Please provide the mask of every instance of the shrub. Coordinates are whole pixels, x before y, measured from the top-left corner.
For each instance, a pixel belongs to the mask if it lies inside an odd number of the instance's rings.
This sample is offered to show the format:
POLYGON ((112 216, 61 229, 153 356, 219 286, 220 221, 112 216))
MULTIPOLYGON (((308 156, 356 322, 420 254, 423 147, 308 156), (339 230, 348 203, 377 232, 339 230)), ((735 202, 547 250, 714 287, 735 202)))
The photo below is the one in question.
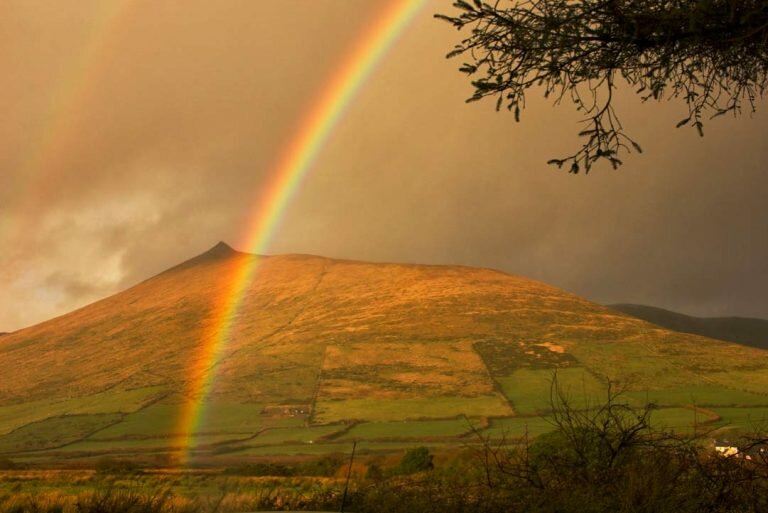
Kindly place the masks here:
POLYGON ((299 465, 297 469, 297 475, 308 476, 315 476, 330 477, 334 476, 341 467, 345 464, 343 454, 334 453, 320 458, 307 461, 299 465))
POLYGON ((395 474, 406 475, 413 474, 419 472, 431 470, 433 469, 433 457, 427 448, 422 446, 410 449, 408 449, 405 454, 399 465, 395 470, 395 474))
POLYGON ((381 481, 385 476, 383 469, 379 465, 374 463, 369 466, 366 471, 365 478, 366 480, 381 481))

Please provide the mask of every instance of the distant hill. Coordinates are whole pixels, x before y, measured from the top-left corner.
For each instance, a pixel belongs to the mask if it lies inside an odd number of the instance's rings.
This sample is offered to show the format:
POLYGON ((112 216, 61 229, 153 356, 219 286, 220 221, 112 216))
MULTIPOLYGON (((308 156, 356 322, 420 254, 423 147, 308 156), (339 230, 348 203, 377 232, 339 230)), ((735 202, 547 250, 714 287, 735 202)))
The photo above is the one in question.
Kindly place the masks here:
POLYGON ((231 281, 244 264, 258 260, 258 269, 246 292, 226 345, 222 347, 204 417, 194 437, 196 458, 228 458, 348 450, 352 439, 361 441, 360 450, 378 450, 415 443, 462 444, 475 428, 492 437, 531 435, 552 428, 540 415, 550 410, 550 381, 556 369, 560 383, 576 396, 603 396, 608 379, 627 384, 629 401, 656 400, 658 421, 678 426, 730 418, 735 424, 768 412, 768 352, 664 329, 540 282, 492 270, 467 267, 358 262, 303 255, 258 256, 237 252, 222 242, 207 252, 117 294, 54 319, 3 336, 0 345, 0 454, 30 458, 90 457, 111 453, 158 457, 178 453, 178 417, 185 404, 201 399, 189 393, 190 369, 200 364, 201 348, 208 347, 217 308, 225 302, 231 281))
POLYGON ((655 307, 632 304, 615 304, 608 307, 668 329, 680 332, 700 335, 711 338, 733 342, 757 348, 768 349, 768 320, 753 318, 731 317, 720 317, 704 318, 691 316, 655 307))

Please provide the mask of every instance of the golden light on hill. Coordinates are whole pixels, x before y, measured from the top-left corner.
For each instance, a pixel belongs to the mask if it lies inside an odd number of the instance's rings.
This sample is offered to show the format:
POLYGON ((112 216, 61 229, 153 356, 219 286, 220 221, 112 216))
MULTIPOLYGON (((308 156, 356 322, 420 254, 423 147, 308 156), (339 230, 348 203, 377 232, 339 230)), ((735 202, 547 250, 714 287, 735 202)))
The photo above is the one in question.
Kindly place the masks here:
POLYGON ((744 414, 759 414, 767 404, 768 354, 761 350, 668 331, 534 280, 483 268, 373 263, 300 255, 254 257, 221 245, 122 292, 68 314, 0 338, 0 367, 14 370, 14 379, 0 383, 0 453, 21 454, 31 451, 40 458, 86 456, 109 453, 174 454, 185 448, 178 438, 182 411, 202 398, 189 395, 191 374, 205 342, 200 337, 230 276, 249 259, 260 258, 259 272, 246 294, 228 344, 215 365, 204 417, 191 438, 192 455, 214 457, 223 446, 232 457, 306 444, 309 439, 321 450, 333 450, 353 428, 375 441, 402 444, 412 428, 445 443, 460 443, 460 436, 474 425, 498 434, 500 421, 518 430, 530 424, 538 429, 548 408, 549 380, 555 369, 574 392, 600 393, 608 379, 628 384, 636 399, 658 395, 663 417, 689 425, 692 396, 711 410, 698 412, 708 423, 718 419, 718 408, 742 403, 744 414), (393 422, 406 422, 401 428, 391 427, 393 422))

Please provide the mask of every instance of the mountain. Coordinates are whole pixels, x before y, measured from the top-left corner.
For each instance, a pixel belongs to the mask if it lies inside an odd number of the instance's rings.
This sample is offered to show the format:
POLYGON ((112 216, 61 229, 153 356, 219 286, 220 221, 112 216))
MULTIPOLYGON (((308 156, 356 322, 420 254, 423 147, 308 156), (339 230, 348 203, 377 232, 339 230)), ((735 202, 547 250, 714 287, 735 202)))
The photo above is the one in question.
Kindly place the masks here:
POLYGON ((151 456, 178 454, 179 417, 190 402, 201 399, 188 389, 192 369, 206 363, 201 348, 209 347, 218 307, 226 303, 230 283, 244 264, 259 262, 252 283, 246 288, 226 345, 221 348, 210 395, 205 398, 204 416, 193 437, 194 457, 216 458, 343 450, 355 439, 363 450, 379 450, 410 443, 459 444, 475 429, 490 437, 547 431, 549 424, 540 415, 550 410, 550 384, 556 369, 558 383, 579 400, 604 394, 608 379, 625 384, 630 402, 657 401, 659 422, 682 428, 696 422, 743 424, 768 412, 768 352, 667 330, 536 281, 492 270, 467 267, 356 262, 305 255, 256 256, 238 252, 221 242, 209 251, 115 295, 46 322, 5 335, 0 340, 0 367, 9 378, 0 380, 0 454, 28 458, 55 459, 113 453, 151 456))
POLYGON ((733 342, 757 348, 768 349, 768 320, 754 318, 732 317, 720 317, 704 318, 691 316, 655 307, 632 304, 615 304, 608 307, 668 329, 680 332, 700 335, 711 338, 733 342))

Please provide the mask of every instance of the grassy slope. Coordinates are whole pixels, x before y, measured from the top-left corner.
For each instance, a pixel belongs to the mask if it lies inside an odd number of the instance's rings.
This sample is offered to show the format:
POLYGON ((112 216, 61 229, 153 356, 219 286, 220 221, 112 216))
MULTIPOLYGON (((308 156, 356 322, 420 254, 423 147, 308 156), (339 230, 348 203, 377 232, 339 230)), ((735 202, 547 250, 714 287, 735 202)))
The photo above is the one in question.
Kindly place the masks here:
MULTIPOLYGON (((227 346, 223 350, 202 432, 223 447, 250 453, 264 452, 263 445, 314 441, 313 452, 328 434, 329 442, 357 422, 350 432, 369 439, 396 438, 413 439, 398 428, 385 437, 387 422, 408 420, 414 427, 407 432, 450 439, 464 434, 454 423, 464 415, 482 424, 485 417, 532 420, 535 414, 548 410, 549 380, 555 368, 574 394, 598 394, 607 379, 625 382, 638 397, 649 395, 671 409, 694 403, 723 408, 750 407, 760 414, 768 405, 768 352, 665 330, 540 283, 490 270, 460 267, 361 263, 298 255, 262 257, 254 284, 249 288, 227 346)), ((220 247, 116 295, 55 319, 0 338, 0 367, 13 370, 13 379, 0 382, 0 436, 0 450, 23 450, 14 433, 33 423, 75 414, 116 414, 118 420, 92 434, 83 427, 58 427, 57 437, 70 442, 69 448, 157 448, 172 437, 181 402, 190 400, 185 380, 211 333, 215 309, 224 300, 229 279, 250 256, 220 247)))

